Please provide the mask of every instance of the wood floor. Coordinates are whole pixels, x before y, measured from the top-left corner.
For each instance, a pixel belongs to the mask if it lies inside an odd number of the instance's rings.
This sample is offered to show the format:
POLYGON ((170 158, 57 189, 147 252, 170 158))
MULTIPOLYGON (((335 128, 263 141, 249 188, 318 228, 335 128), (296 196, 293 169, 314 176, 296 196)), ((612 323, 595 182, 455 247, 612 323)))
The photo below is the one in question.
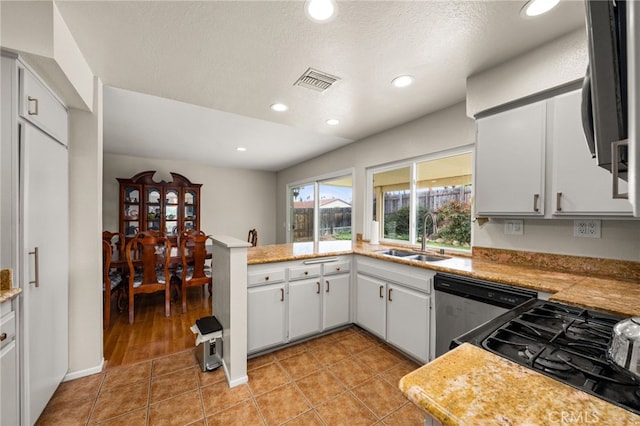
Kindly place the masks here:
POLYGON ((109 329, 105 330, 103 336, 105 368, 110 368, 143 361, 178 352, 194 347, 195 337, 190 328, 198 318, 211 315, 212 309, 212 300, 209 292, 199 287, 187 288, 187 314, 182 314, 181 303, 177 300, 171 302, 171 314, 168 318, 164 316, 164 297, 162 293, 136 295, 134 324, 128 324, 128 312, 118 312, 114 298, 112 302, 111 325, 109 329))

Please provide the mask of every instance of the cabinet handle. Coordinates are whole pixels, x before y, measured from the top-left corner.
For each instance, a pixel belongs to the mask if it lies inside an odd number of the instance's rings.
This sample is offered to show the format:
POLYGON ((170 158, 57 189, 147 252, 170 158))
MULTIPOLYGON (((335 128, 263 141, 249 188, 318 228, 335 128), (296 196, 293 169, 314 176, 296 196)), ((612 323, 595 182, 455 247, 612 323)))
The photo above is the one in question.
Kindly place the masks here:
POLYGON ((392 291, 391 287, 388 291, 388 301, 391 302, 392 302, 392 291))
POLYGON ((320 283, 318 280, 317 285, 317 289, 316 294, 320 294, 320 283))
POLYGON ((307 276, 308 275, 308 271, 304 271, 304 275, 307 276))
POLYGON ((628 146, 628 140, 626 139, 624 140, 612 142, 611 160, 612 182, 612 199, 628 199, 628 193, 620 193, 618 186, 618 176, 619 172, 618 168, 619 158, 619 146, 628 146))
POLYGON ((326 291, 327 293, 330 292, 330 284, 328 280, 326 282, 326 291))
POLYGON ((265 280, 264 278, 265 281, 269 281, 269 276, 265 276, 265 280))
POLYGON ((0 334, 0 342, 5 340, 7 338, 7 334, 3 332, 3 333, 0 334))
POLYGON ((30 102, 34 102, 35 108, 35 109, 32 113, 30 106, 30 104, 28 110, 28 115, 38 115, 39 113, 39 104, 38 99, 30 96, 28 96, 28 101, 30 102))
POLYGON ((340 266, 336 267, 336 271, 340 271, 342 269, 339 267, 340 266))
POLYGON ((540 197, 540 194, 534 194, 534 198, 533 207, 534 212, 538 212, 539 210, 538 206, 538 202, 540 197))
POLYGON ((562 192, 557 192, 556 197, 556 211, 558 212, 562 211, 561 204, 561 202, 562 192))
POLYGON ((379 297, 383 299, 384 298, 383 291, 384 286, 380 285, 382 286, 379 286, 379 297))
POLYGON ((281 288, 280 290, 281 292, 281 296, 280 301, 283 302, 284 302, 284 288, 281 288))
POLYGON ((39 251, 38 247, 35 247, 34 250, 28 253, 30 255, 34 255, 35 266, 34 270, 35 274, 35 280, 29 281, 29 284, 35 284, 35 287, 39 287, 39 251))

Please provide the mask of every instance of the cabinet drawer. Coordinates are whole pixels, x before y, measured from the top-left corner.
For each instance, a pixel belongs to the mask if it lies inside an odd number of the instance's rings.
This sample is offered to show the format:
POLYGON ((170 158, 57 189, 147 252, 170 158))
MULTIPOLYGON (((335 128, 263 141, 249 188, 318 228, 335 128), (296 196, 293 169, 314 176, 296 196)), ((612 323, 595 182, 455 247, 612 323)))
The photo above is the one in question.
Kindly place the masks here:
POLYGON ((299 267, 293 267, 289 268, 289 280, 295 280, 307 278, 317 277, 321 275, 321 264, 315 265, 307 265, 299 267))
POLYGON ((266 284, 282 282, 285 280, 285 270, 274 270, 248 271, 248 286, 253 286, 262 284, 266 284))
POLYGON ((30 71, 24 68, 20 68, 19 80, 20 82, 19 107, 20 115, 57 140, 65 145, 68 143, 68 134, 67 111, 65 107, 58 100, 30 71))
POLYGON ((331 275, 343 273, 348 273, 350 270, 351 263, 348 259, 347 261, 341 261, 329 263, 324 264, 324 275, 331 275))
POLYGON ((0 348, 1 348, 13 341, 15 337, 15 314, 13 311, 5 315, 0 318, 0 336, 4 337, 0 344, 0 348))

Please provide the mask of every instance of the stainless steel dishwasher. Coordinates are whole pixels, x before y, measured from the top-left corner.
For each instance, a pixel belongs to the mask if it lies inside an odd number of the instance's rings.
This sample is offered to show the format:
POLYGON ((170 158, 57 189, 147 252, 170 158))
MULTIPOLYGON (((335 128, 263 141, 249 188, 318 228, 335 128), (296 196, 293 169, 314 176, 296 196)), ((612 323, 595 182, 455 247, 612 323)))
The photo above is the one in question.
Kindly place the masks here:
POLYGON ((533 298, 537 298, 537 292, 515 288, 494 283, 460 276, 437 273, 434 279, 434 292, 436 314, 435 318, 436 338, 436 358, 448 351, 452 340, 457 337, 477 327, 511 309, 533 298))

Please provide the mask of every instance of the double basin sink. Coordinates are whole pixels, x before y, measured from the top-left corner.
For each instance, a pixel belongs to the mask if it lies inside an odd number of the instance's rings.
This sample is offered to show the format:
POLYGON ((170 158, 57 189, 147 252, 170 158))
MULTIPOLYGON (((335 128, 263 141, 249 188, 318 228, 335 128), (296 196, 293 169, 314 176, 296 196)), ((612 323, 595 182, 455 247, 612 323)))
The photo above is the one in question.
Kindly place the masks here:
POLYGON ((451 258, 446 256, 441 256, 423 253, 417 253, 412 251, 393 249, 387 249, 385 250, 376 251, 377 255, 378 254, 410 260, 415 260, 423 262, 436 262, 444 260, 451 258))

